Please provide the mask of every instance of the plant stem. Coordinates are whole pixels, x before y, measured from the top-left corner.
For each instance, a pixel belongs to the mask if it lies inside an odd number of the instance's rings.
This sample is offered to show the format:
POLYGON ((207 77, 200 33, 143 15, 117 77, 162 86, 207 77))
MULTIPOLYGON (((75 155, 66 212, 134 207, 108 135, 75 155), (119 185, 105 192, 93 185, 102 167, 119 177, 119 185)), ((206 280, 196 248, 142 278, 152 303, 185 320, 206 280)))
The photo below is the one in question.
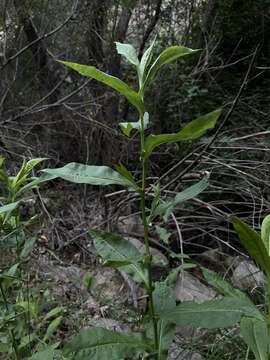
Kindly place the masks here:
POLYGON ((146 196, 146 188, 147 166, 148 164, 143 155, 144 143, 145 139, 144 132, 144 124, 143 117, 141 117, 141 133, 140 131, 141 137, 141 160, 142 176, 141 181, 142 179, 141 192, 141 215, 144 231, 145 258, 145 262, 147 267, 148 279, 147 289, 148 297, 149 310, 153 328, 155 349, 157 351, 159 347, 157 321, 155 312, 155 308, 153 298, 153 294, 154 286, 153 288, 152 269, 152 257, 150 252, 149 237, 149 227, 146 214, 145 198, 146 196))

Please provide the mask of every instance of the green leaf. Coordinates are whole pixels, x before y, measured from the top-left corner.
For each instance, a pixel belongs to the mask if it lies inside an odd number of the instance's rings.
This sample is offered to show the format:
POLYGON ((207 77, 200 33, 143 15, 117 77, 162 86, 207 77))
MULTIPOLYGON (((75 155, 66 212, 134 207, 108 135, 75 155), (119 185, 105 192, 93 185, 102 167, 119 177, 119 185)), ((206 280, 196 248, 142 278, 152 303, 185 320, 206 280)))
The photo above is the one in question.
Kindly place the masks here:
POLYGON ((168 241, 171 235, 171 233, 166 230, 167 229, 161 227, 157 225, 155 226, 155 230, 160 240, 166 244, 170 243, 168 242, 170 241, 168 241))
POLYGON ((270 255, 270 215, 267 215, 264 219, 262 223, 261 230, 261 237, 267 250, 269 257, 270 255))
POLYGON ((140 86, 142 86, 144 80, 146 75, 146 71, 151 61, 153 54, 153 50, 155 42, 155 39, 150 46, 144 53, 141 59, 138 71, 139 73, 140 86))
POLYGON ((132 45, 128 44, 124 44, 119 42, 115 42, 118 54, 122 55, 132 64, 136 66, 140 65, 139 64, 139 62, 135 48, 132 45))
MULTIPOLYGON (((179 278, 179 274, 181 270, 185 270, 197 267, 197 265, 195 264, 189 263, 185 263, 171 270, 169 274, 165 280, 166 284, 170 285, 171 286, 175 286, 176 283, 178 278, 179 278)), ((185 257, 189 257, 184 255, 182 258, 185 257)), ((174 257, 176 256, 172 256, 170 257, 174 257)))
POLYGON ((142 260, 142 255, 141 257, 137 259, 137 260, 133 258, 134 259, 117 260, 106 260, 101 264, 104 266, 115 268, 118 268, 123 267, 129 265, 131 265, 137 262, 141 262, 142 260))
POLYGON ((40 177, 33 177, 30 179, 31 181, 19 189, 17 193, 17 197, 20 196, 26 192, 38 187, 40 184, 54 179, 58 177, 57 176, 50 174, 43 173, 40 177))
POLYGON ((256 306, 246 294, 238 289, 235 289, 230 283, 226 281, 219 275, 213 271, 210 270, 202 267, 203 274, 207 282, 212 286, 221 294, 227 297, 230 297, 238 299, 242 299, 254 310, 254 314, 256 314, 256 318, 263 320, 263 316, 261 312, 258 310, 256 306))
POLYGON ((37 339, 37 335, 35 333, 29 334, 28 334, 24 336, 21 338, 20 339, 20 343, 18 348, 21 350, 28 346, 28 348, 31 343, 32 343, 37 339))
POLYGON ((71 68, 79 73, 84 76, 92 78, 98 81, 107 85, 115 90, 119 93, 126 97, 129 102, 136 107, 139 113, 142 114, 144 113, 144 106, 142 101, 140 97, 137 92, 130 88, 126 83, 115 77, 107 74, 99 70, 92 66, 83 65, 75 63, 64 61, 58 61, 71 68))
POLYGON ((250 347, 253 352, 255 356, 256 360, 268 360, 268 341, 269 343, 268 335, 268 331, 266 322, 254 318, 246 317, 242 317, 240 325, 240 332, 248 346, 250 347))
POLYGON ((26 238, 23 249, 22 250, 20 255, 22 259, 26 259, 29 256, 33 249, 36 242, 36 238, 34 237, 30 238, 26 238))
POLYGON ((6 205, 1 206, 0 209, 0 214, 10 213, 11 212, 17 208, 20 202, 21 201, 17 201, 17 202, 10 203, 6 205))
POLYGON ((45 342, 50 338, 60 325, 62 321, 63 317, 64 316, 60 316, 52 320, 52 321, 49 325, 47 329, 46 333, 43 340, 45 342))
POLYGON ((65 308, 61 306, 57 306, 59 307, 56 307, 49 311, 45 316, 42 321, 42 322, 47 321, 47 320, 56 316, 63 313, 65 309, 65 308))
MULTIPOLYGON (((125 122, 119 123, 120 128, 123 133, 124 134, 129 137, 130 137, 131 133, 132 130, 135 129, 139 131, 141 130, 141 122, 140 120, 136 122, 125 122)), ((149 115, 146 111, 144 114, 144 129, 148 129, 147 128, 149 124, 149 115)))
POLYGON ((0 169, 0 181, 4 183, 6 185, 8 185, 9 181, 9 177, 8 176, 3 169, 0 169))
POLYGON ((42 351, 35 354, 29 358, 27 359, 32 360, 54 360, 54 350, 51 346, 46 349, 42 351))
POLYGON ((146 139, 144 150, 144 154, 145 158, 148 158, 156 147, 163 144, 170 143, 187 140, 192 140, 196 139, 200 137, 208 130, 214 128, 219 117, 221 113, 220 109, 214 111, 200 117, 190 122, 182 129, 178 133, 155 135, 149 135, 146 139))
POLYGON ((18 278, 16 277, 19 264, 17 263, 13 265, 8 269, 2 272, 0 272, 0 283, 1 283, 6 287, 4 288, 9 288, 12 284, 18 280, 18 278))
POLYGON ((117 360, 129 357, 137 356, 146 352, 152 352, 152 345, 140 333, 123 333, 112 331, 102 328, 95 327, 88 330, 83 331, 66 345, 64 349, 64 354, 71 354, 75 356, 76 360, 103 360, 108 359, 113 360, 117 360))
POLYGON ((247 295, 238 289, 236 289, 228 282, 224 280, 221 276, 216 273, 215 272, 203 267, 201 267, 205 280, 221 294, 225 296, 228 296, 240 298, 248 300, 249 299, 247 295))
MULTIPOLYGON (((155 284, 155 289, 153 293, 153 299, 156 312, 160 312, 170 310, 175 308, 176 306, 174 293, 171 287, 167 286, 166 282, 159 282, 155 284)), ((168 350, 174 338, 175 332, 175 327, 174 323, 163 319, 158 320, 158 333, 159 341, 158 356, 158 360, 162 360, 167 358, 168 350)))
POLYGON ((237 233, 242 244, 245 247, 249 254, 254 260, 261 268, 261 269, 265 271, 268 276, 270 276, 270 258, 268 254, 267 250, 262 240, 256 231, 255 231, 245 223, 236 217, 233 217, 232 221, 234 228, 237 233))
POLYGON ((118 263, 120 264, 121 268, 131 276, 138 282, 142 282, 147 284, 147 275, 143 265, 137 260, 141 258, 141 254, 134 245, 124 239, 118 235, 102 231, 96 230, 90 230, 89 233, 94 239, 94 244, 98 254, 106 261, 112 262, 116 265, 118 263), (125 265, 131 263, 129 262, 133 261, 133 263, 129 265, 125 265))
POLYGON ((205 177, 197 183, 189 187, 176 195, 174 199, 160 202, 154 210, 153 210, 151 218, 153 219, 157 216, 163 216, 166 222, 173 211, 175 209, 174 208, 185 201, 189 200, 197 196, 198 195, 207 188, 209 184, 208 179, 208 177, 205 177))
POLYGON ((30 173, 32 169, 34 169, 37 165, 46 160, 48 160, 48 158, 36 158, 29 160, 26 164, 25 169, 26 170, 24 170, 26 174, 29 174, 30 173))
POLYGON ((35 158, 25 162, 27 161, 23 161, 21 168, 16 176, 15 178, 14 176, 13 182, 14 186, 18 188, 23 182, 27 180, 27 178, 30 173, 37 165, 46 160, 48 159, 46 158, 35 158))
POLYGON ((160 312, 164 311, 165 310, 174 309, 176 306, 175 297, 174 292, 170 286, 169 286, 164 282, 157 282, 156 284, 155 282, 155 287, 153 293, 153 298, 155 309, 155 311, 160 312))
POLYGON ((86 273, 83 278, 83 282, 82 280, 84 286, 89 293, 91 293, 91 291, 95 283, 95 279, 91 273, 86 273))
POLYGON ((240 321, 241 317, 245 315, 255 317, 259 315, 251 305, 250 307, 250 303, 244 300, 230 297, 225 297, 222 299, 208 301, 200 304, 193 302, 185 302, 170 310, 162 311, 159 315, 160 318, 174 323, 179 326, 186 326, 188 325, 198 327, 208 328, 208 329, 229 327, 240 321))
POLYGON ((118 185, 134 188, 134 183, 129 180, 125 177, 120 174, 109 167, 105 166, 97 166, 87 165, 76 163, 70 163, 61 168, 52 169, 48 169, 42 170, 44 172, 55 177, 55 178, 59 177, 65 180, 70 181, 76 183, 88 184, 93 185, 100 185, 104 186, 113 184, 118 185))
POLYGON ((118 173, 125 178, 130 182, 133 184, 133 188, 139 191, 140 189, 137 185, 135 181, 131 172, 127 169, 126 168, 123 164, 119 164, 121 165, 115 165, 115 168, 118 173))
POLYGON ((163 65, 173 62, 178 59, 185 56, 198 52, 200 50, 194 50, 181 46, 171 46, 164 50, 158 57, 150 68, 143 85, 143 90, 147 88, 148 86, 153 80, 156 77, 157 73, 163 65))

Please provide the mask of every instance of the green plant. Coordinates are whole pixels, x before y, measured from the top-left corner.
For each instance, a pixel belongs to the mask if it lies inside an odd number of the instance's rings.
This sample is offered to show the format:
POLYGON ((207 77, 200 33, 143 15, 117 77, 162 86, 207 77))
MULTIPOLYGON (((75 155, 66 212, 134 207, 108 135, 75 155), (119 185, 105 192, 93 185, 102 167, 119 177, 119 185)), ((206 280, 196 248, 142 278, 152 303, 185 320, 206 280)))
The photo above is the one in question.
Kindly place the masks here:
MULTIPOLYGON (((198 139, 209 129, 213 129, 220 115, 221 110, 217 110, 193 120, 178 132, 173 134, 145 135, 150 121, 145 102, 145 93, 163 66, 181 58, 198 52, 181 46, 173 46, 166 49, 152 62, 154 43, 148 48, 139 62, 135 49, 131 45, 117 43, 117 52, 122 55, 135 67, 138 77, 139 90, 135 91, 119 79, 102 72, 94 67, 64 61, 60 62, 83 75, 95 79, 114 89, 124 96, 137 110, 139 117, 138 122, 123 122, 119 124, 120 128, 125 135, 129 137, 133 130, 138 131, 140 136, 140 152, 141 176, 139 180, 134 179, 132 173, 121 164, 115 166, 115 170, 106 166, 94 166, 72 163, 57 169, 47 169, 43 172, 52 178, 57 177, 77 183, 96 185, 120 185, 126 187, 137 194, 140 200, 141 219, 144 229, 144 241, 145 249, 143 255, 129 242, 117 235, 98 230, 90 230, 97 252, 102 258, 105 264, 125 271, 144 287, 147 293, 148 301, 148 310, 144 317, 141 333, 122 333, 111 331, 101 328, 92 328, 81 333, 69 342, 64 348, 64 353, 73 358, 84 360, 118 359, 133 356, 160 360, 166 358, 169 347, 174 337, 175 325, 185 325, 190 323, 190 314, 194 305, 189 303, 176 306, 172 286, 179 268, 174 271, 164 282, 153 282, 152 273, 152 259, 149 243, 149 228, 156 217, 167 219, 178 204, 197 195, 207 187, 208 179, 206 178, 175 196, 175 199, 163 199, 159 186, 152 186, 155 197, 152 202, 148 199, 148 191, 150 185, 146 183, 150 158, 151 154, 159 145, 183 141, 198 139)), ((219 312, 223 310, 222 316, 230 310, 232 306, 231 298, 201 306, 204 313, 209 307, 208 314, 215 308, 219 312)), ((202 326, 213 326, 213 321, 208 318, 202 322, 201 314, 197 311, 192 313, 193 322, 202 326)), ((229 325, 235 321, 235 312, 229 315, 226 323, 229 325)), ((220 315, 216 322, 218 326, 220 315)), ((240 318, 240 310, 237 317, 240 318)))
POLYGON ((1 237, 0 244, 3 264, 0 269, 0 354, 19 360, 31 355, 34 348, 38 349, 42 349, 61 322, 64 309, 61 307, 54 308, 45 315, 42 311, 42 298, 31 292, 29 288, 29 280, 26 271, 30 254, 35 244, 35 237, 27 233, 27 228, 36 220, 36 215, 32 216, 22 216, 22 208, 31 200, 30 191, 46 180, 49 176, 45 176, 41 179, 31 176, 32 170, 45 159, 39 158, 28 161, 24 161, 18 173, 14 176, 10 176, 4 169, 4 159, 0 160, 0 185, 1 189, 0 224, 0 229, 1 237))
POLYGON ((241 332, 244 339, 254 354, 257 360, 269 360, 270 356, 270 214, 263 219, 261 229, 261 233, 259 234, 238 218, 233 218, 233 224, 241 242, 253 259, 265 273, 267 278, 267 283, 265 293, 265 299, 266 307, 265 311, 260 313, 260 319, 252 317, 247 318, 247 317, 242 318, 240 325, 241 332))
MULTIPOLYGON (((206 281, 216 289, 220 293, 225 297, 222 299, 204 303, 200 305, 196 304, 188 304, 181 306, 183 310, 191 310, 190 324, 197 326, 201 326, 211 328, 220 327, 220 328, 229 326, 236 322, 240 321, 240 334, 254 355, 256 360, 269 360, 270 358, 270 263, 270 214, 262 221, 261 231, 260 235, 249 226, 235 216, 232 220, 234 228, 237 233, 242 244, 246 249, 252 258, 266 274, 267 280, 267 284, 265 292, 265 307, 261 312, 246 294, 236 289, 214 272, 206 269, 202 269, 206 281), (225 310, 223 306, 227 307, 230 302, 232 307, 225 310)), ((190 316, 184 313, 181 321, 183 324, 185 317, 190 316)))

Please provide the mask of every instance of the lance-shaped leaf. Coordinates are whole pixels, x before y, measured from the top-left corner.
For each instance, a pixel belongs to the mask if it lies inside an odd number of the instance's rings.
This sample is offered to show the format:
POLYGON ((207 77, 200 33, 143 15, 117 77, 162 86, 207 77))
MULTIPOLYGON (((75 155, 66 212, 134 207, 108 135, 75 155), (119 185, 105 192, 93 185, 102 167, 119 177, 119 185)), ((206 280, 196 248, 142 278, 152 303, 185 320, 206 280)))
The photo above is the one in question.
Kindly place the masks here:
POLYGON ((185 56, 193 54, 199 51, 200 50, 194 50, 187 48, 183 46, 173 46, 169 47, 163 51, 161 53, 152 65, 149 70, 144 83, 143 85, 143 89, 146 89, 156 76, 158 71, 160 70, 160 68, 166 64, 173 62, 178 59, 185 56))
POLYGON ((139 66, 139 71, 138 69, 139 75, 140 85, 142 86, 144 80, 146 75, 146 71, 152 59, 154 44, 155 44, 155 40, 154 40, 147 50, 144 53, 141 59, 139 66))
POLYGON ((10 203, 6 205, 0 206, 0 214, 10 213, 11 212, 17 208, 19 206, 20 202, 21 201, 17 201, 17 202, 10 203))
MULTIPOLYGON (((134 129, 139 131, 142 129, 141 122, 140 120, 136 122, 123 122, 119 123, 120 128, 123 133, 127 136, 130 137, 131 131, 134 129)), ((144 114, 144 129, 148 129, 147 128, 149 124, 149 115, 146 111, 144 114)))
POLYGON ((99 70, 92 66, 83 65, 75 63, 64 61, 58 61, 71 68, 79 73, 84 76, 92 78, 102 83, 103 83, 117 91, 119 93, 126 97, 129 102, 136 107, 140 114, 143 114, 144 105, 138 93, 131 88, 123 81, 113 76, 107 74, 99 70))
POLYGON ((90 230, 89 233, 94 239, 94 244, 98 254, 106 261, 110 263, 111 261, 115 266, 119 267, 133 277, 135 281, 140 282, 147 284, 147 275, 146 270, 142 264, 140 260, 141 258, 141 254, 135 246, 118 235, 102 231, 96 230, 90 230))
POLYGON ((54 179, 58 177, 55 175, 50 174, 46 173, 44 173, 39 177, 35 177, 29 178, 30 182, 20 188, 17 193, 17 198, 26 192, 38 187, 40 184, 54 179))
POLYGON ((200 193, 206 189, 209 184, 208 179, 208 177, 205 177, 197 183, 189 187, 183 191, 177 194, 174 199, 160 202, 157 206, 153 211, 151 217, 152 219, 157 216, 163 216, 166 222, 168 218, 173 211, 176 206, 183 202, 193 198, 200 194, 200 193))
POLYGON ((182 129, 178 133, 155 135, 149 135, 146 139, 144 150, 144 154, 145 158, 149 157, 154 149, 158 146, 164 144, 168 143, 172 143, 187 140, 192 140, 196 139, 200 137, 208 130, 214 128, 219 117, 221 113, 220 109, 214 111, 200 117, 190 122, 182 129))
POLYGON ((246 317, 242 317, 240 325, 240 331, 245 341, 255 355, 256 360, 269 360, 268 353, 268 342, 269 344, 268 331, 266 321, 262 321, 254 318, 246 317))
POLYGON ((137 54, 135 49, 132 45, 128 44, 121 43, 119 42, 115 42, 117 51, 118 53, 119 54, 123 56, 132 64, 136 66, 139 66, 139 62, 137 54))
MULTIPOLYGON (((160 312, 165 311, 169 309, 174 309, 176 306, 174 292, 171 287, 170 287, 164 282, 159 282, 155 284, 155 289, 153 293, 153 299, 156 312, 160 312)), ((158 359, 161 360, 166 359, 168 350, 174 338, 175 332, 175 323, 162 319, 160 319, 157 324, 158 328, 159 345, 158 352, 158 359)))
POLYGON ((35 354, 29 358, 27 359, 30 360, 54 360, 57 351, 54 350, 53 346, 48 347, 46 349, 35 354))
POLYGON ((270 215, 267 215, 264 219, 262 223, 261 230, 261 237, 265 246, 267 250, 268 255, 270 256, 270 215))
POLYGON ((205 268, 202 268, 203 274, 208 284, 212 286, 221 294, 227 297, 237 298, 242 299, 247 302, 248 305, 253 308, 255 314, 257 319, 261 319, 263 322, 264 318, 263 315, 260 311, 248 296, 248 295, 238 289, 234 288, 230 283, 225 280, 218 274, 213 271, 210 270, 205 268))
POLYGON ((82 331, 79 335, 74 337, 64 348, 64 355, 73 355, 73 358, 77 360, 106 360, 104 359, 117 360, 137 356, 147 352, 152 353, 152 344, 139 333, 122 333, 108 330, 103 328, 94 327, 88 330, 82 331))
POLYGON ((223 328, 231 326, 240 321, 241 317, 245 315, 255 317, 259 315, 256 310, 248 302, 243 299, 239 299, 230 297, 225 297, 222 299, 208 301, 200 304, 193 302, 185 302, 177 306, 173 309, 164 310, 159 315, 160 318, 174 323, 179 326, 188 326, 186 325, 211 329, 216 328, 223 328))
POLYGON ((24 161, 17 175, 13 178, 12 185, 16 187, 20 186, 27 178, 27 177, 30 173, 37 165, 46 160, 48 159, 46 158, 35 158, 25 162, 27 161, 24 161))
POLYGON ((45 173, 55 177, 56 178, 58 177, 71 182, 84 184, 97 185, 105 186, 114 184, 134 188, 134 183, 114 170, 109 167, 105 166, 97 166, 87 165, 76 163, 70 163, 61 168, 51 169, 47 169, 41 170, 45 173))
POLYGON ((204 277, 208 284, 215 288, 219 293, 225 296, 235 297, 240 298, 246 299, 248 301, 249 299, 247 295, 243 292, 238 289, 234 288, 231 284, 222 278, 219 274, 215 273, 215 272, 203 267, 201 267, 204 277))
POLYGON ((133 184, 133 188, 138 190, 139 191, 140 189, 136 183, 133 177, 131 172, 122 164, 118 165, 115 165, 115 168, 119 174, 125 178, 130 182, 133 184))
POLYGON ((261 238, 256 231, 255 231, 249 226, 238 218, 234 216, 232 220, 234 228, 237 233, 242 244, 245 247, 249 254, 254 260, 261 268, 263 270, 270 276, 270 258, 268 254, 267 250, 261 238))

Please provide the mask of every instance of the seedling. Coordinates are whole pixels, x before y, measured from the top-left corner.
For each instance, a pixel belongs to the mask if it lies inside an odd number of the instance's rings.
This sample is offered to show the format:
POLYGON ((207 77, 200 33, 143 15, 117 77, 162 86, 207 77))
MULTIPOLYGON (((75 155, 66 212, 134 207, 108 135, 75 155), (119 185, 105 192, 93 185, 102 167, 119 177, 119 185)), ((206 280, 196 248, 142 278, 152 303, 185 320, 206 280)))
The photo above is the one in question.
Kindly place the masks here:
POLYGON ((1 188, 0 225, 0 232, 1 236, 0 243, 3 264, 0 269, 0 358, 3 353, 5 358, 20 360, 32 355, 33 349, 40 349, 47 345, 48 341, 61 322, 64 309, 60 307, 55 308, 44 315, 41 310, 40 298, 32 294, 27 283, 26 268, 30 254, 35 244, 36 238, 27 234, 27 227, 32 224, 36 217, 35 215, 31 217, 23 217, 21 209, 29 199, 30 192, 40 184, 50 178, 50 176, 45 176, 38 178, 32 176, 32 170, 46 159, 40 158, 24 161, 18 173, 14 176, 9 175, 4 169, 4 159, 0 158, 0 184, 1 188))

